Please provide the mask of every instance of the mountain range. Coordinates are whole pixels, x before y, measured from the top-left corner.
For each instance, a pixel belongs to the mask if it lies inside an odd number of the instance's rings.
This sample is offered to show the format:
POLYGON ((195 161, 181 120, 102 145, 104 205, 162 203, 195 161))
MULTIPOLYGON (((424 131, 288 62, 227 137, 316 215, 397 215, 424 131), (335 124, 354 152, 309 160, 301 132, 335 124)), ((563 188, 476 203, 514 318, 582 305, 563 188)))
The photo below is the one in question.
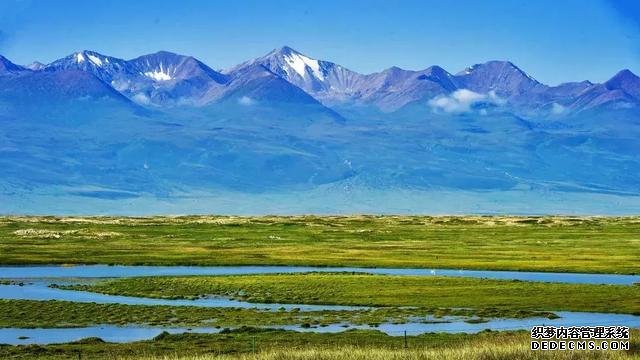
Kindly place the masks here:
MULTIPOLYGON (((483 102, 498 103, 516 113, 542 116, 574 113, 592 109, 637 107, 640 103, 640 78, 628 70, 622 70, 605 83, 597 84, 586 81, 551 86, 543 85, 509 61, 491 61, 471 66, 455 74, 450 73, 438 66, 431 66, 423 70, 414 71, 393 67, 374 74, 361 74, 334 63, 311 58, 287 46, 221 72, 215 70, 195 58, 163 51, 126 60, 100 54, 93 51, 80 51, 46 65, 37 62, 24 66, 17 65, 0 56, 0 74, 4 76, 21 76, 24 80, 39 73, 60 73, 79 71, 90 74, 135 103, 144 106, 165 107, 191 105, 203 106, 245 96, 255 101, 272 100, 300 102, 309 104, 318 102, 327 107, 361 106, 375 109, 385 113, 393 113, 407 106, 424 105, 425 109, 437 110, 441 108, 436 100, 429 107, 429 101, 463 90, 473 92, 466 94, 483 102), (312 98, 301 94, 300 89, 312 98)), ((100 96, 104 94, 96 93, 87 95, 100 96)), ((444 107, 445 111, 458 111, 444 107)))
POLYGON ((0 55, 0 196, 0 212, 108 213, 203 212, 263 213, 270 212, 527 212, 624 213, 640 211, 640 78, 624 69, 602 84, 585 81, 549 86, 541 83, 509 61, 491 61, 469 67, 455 74, 435 65, 416 71, 394 67, 372 74, 361 74, 334 63, 312 58, 286 46, 225 70, 216 70, 195 58, 163 51, 126 60, 90 51, 77 52, 48 64, 18 65, 0 55))

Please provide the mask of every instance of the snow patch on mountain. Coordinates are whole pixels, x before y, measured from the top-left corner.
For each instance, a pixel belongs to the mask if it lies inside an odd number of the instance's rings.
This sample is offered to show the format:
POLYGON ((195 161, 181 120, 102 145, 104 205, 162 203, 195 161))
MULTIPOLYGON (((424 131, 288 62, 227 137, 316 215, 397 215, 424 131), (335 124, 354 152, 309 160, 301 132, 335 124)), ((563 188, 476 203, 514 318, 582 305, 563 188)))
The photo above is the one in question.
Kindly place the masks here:
POLYGON ((168 74, 168 70, 163 69, 163 65, 161 62, 159 70, 149 71, 144 73, 144 75, 154 80, 159 81, 167 81, 172 80, 172 76, 168 74))
POLYGON ((91 62, 98 66, 102 66, 102 60, 98 57, 94 55, 90 54, 87 54, 91 62))
MULTIPOLYGON (((301 54, 297 53, 289 53, 284 56, 284 58, 294 71, 303 78, 306 77, 307 69, 311 69, 312 72, 315 77, 321 80, 324 80, 324 76, 321 70, 318 60, 312 59, 301 54)), ((288 72, 287 68, 283 69, 288 72)))

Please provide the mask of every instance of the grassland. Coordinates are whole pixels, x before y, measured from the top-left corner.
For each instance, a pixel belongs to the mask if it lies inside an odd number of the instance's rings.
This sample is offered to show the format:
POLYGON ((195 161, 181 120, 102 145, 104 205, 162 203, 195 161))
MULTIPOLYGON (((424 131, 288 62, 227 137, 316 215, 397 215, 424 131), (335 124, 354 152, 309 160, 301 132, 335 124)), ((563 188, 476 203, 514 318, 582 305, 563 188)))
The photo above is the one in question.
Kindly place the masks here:
MULTIPOLYGON (((371 348, 357 348, 351 347, 335 348, 282 349, 267 351, 256 354, 248 354, 217 356, 213 355, 167 358, 163 360, 311 360, 455 360, 464 359, 469 360, 508 359, 531 360, 540 359, 563 360, 573 360, 578 359, 585 360, 608 359, 612 360, 623 359, 634 359, 638 357, 624 352, 599 352, 593 351, 576 354, 564 352, 551 352, 543 353, 530 351, 525 343, 487 343, 486 344, 436 349, 427 349, 395 350, 371 348)), ((144 360, 154 360, 158 358, 149 358, 144 360)))
POLYGON ((628 359, 637 358, 640 347, 640 331, 631 331, 630 352, 533 352, 529 350, 529 334, 525 332, 485 332, 477 334, 428 334, 407 337, 407 350, 403 338, 390 336, 376 331, 353 330, 338 334, 300 333, 276 330, 260 330, 247 328, 216 334, 206 335, 198 334, 162 335, 153 340, 122 344, 106 343, 96 340, 89 340, 68 344, 41 346, 0 346, 0 358, 52 360, 76 358, 87 359, 204 360, 216 359, 221 360, 243 359, 250 360, 324 359, 328 360, 425 359, 457 360, 462 359, 564 359, 628 359))
MULTIPOLYGON (((485 318, 534 316, 536 311, 590 311, 640 314, 640 286, 552 284, 465 278, 424 277, 313 273, 309 274, 131 278, 101 281, 76 288, 104 293, 163 298, 195 298, 214 293, 254 302, 266 302, 382 306, 374 310, 298 312, 210 308, 79 303, 56 301, 0 300, 0 327, 70 327, 96 324, 239 328, 218 334, 162 335, 153 340, 114 345, 94 338, 76 343, 41 346, 0 346, 0 358, 29 359, 155 359, 195 360, 356 359, 626 359, 640 356, 640 331, 632 331, 632 352, 530 352, 528 332, 486 332, 478 334, 428 334, 407 337, 408 349, 404 349, 404 339, 373 331, 353 330, 338 334, 301 333, 241 327, 245 326, 307 325, 320 327, 341 322, 375 325, 384 322, 402 323, 413 317, 455 315, 485 318)), ((51 264, 202 265, 289 265, 440 268, 640 274, 640 217, 495 217, 357 216, 233 217, 187 216, 135 218, 95 217, 0 217, 0 265, 51 264)), ((11 280, 2 280, 0 284, 16 284, 11 280)))
POLYGON ((0 327, 37 328, 81 327, 101 324, 118 325, 160 326, 187 327, 192 326, 230 328, 245 326, 261 326, 300 325, 304 327, 321 327, 331 324, 376 325, 382 323, 394 323, 399 324, 421 318, 425 322, 434 321, 425 317, 429 315, 439 318, 445 316, 459 316, 469 318, 494 318, 555 317, 553 313, 532 311, 491 309, 399 308, 395 307, 347 311, 268 311, 253 309, 193 307, 189 306, 157 306, 83 303, 60 301, 10 300, 0 299, 0 327))
POLYGON ((76 285, 69 288, 118 295, 165 298, 194 298, 209 295, 222 295, 253 302, 272 303, 361 305, 368 306, 413 306, 427 308, 466 308, 483 309, 492 308, 513 314, 521 310, 527 310, 613 312, 640 314, 640 286, 628 286, 546 283, 449 277, 393 276, 378 275, 310 273, 304 274, 249 275, 231 276, 142 277, 110 280, 88 285, 76 285))
POLYGON ((308 216, 284 217, 228 217, 186 216, 178 217, 123 218, 100 217, 78 218, 52 217, 0 217, 0 264, 79 264, 234 265, 303 265, 336 266, 450 268, 640 274, 640 217, 611 218, 531 217, 472 217, 372 216, 330 217, 308 216))
POLYGON ((521 360, 544 359, 560 360, 567 359, 593 360, 598 359, 632 359, 636 357, 627 354, 614 352, 606 353, 591 352, 583 354, 574 354, 563 352, 541 353, 535 353, 527 349, 525 344, 488 344, 483 346, 452 348, 433 350, 426 349, 408 350, 394 350, 370 348, 366 349, 349 347, 343 348, 291 350, 283 349, 255 354, 245 354, 238 356, 210 356, 182 357, 174 358, 173 360, 305 360, 457 360, 461 359, 472 360, 501 359, 517 359, 521 360))

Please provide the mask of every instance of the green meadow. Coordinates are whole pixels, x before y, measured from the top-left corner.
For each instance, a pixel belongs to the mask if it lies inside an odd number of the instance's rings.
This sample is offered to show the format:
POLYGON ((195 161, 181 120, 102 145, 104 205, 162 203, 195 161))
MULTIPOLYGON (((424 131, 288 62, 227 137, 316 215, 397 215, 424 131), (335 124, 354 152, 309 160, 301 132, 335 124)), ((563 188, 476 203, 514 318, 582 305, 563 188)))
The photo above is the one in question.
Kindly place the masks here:
POLYGON ((73 285, 65 288, 119 295, 176 299, 204 297, 208 295, 222 295, 237 299, 260 303, 327 304, 396 307, 497 309, 512 314, 521 310, 555 310, 628 313, 640 314, 640 286, 571 284, 447 277, 401 276, 331 273, 298 274, 162 277, 142 277, 117 279, 85 285, 73 285))
MULTIPOLYGON (((359 310, 300 311, 138 305, 0 299, 0 328, 79 327, 102 324, 123 326, 212 327, 222 331, 217 334, 163 334, 151 340, 112 344, 93 338, 65 344, 0 346, 0 359, 259 360, 317 359, 321 360, 532 359, 630 359, 640 357, 640 331, 631 330, 631 351, 531 352, 529 331, 486 331, 476 334, 429 333, 417 336, 390 336, 378 331, 348 329, 355 324, 375 327, 382 323, 433 322, 448 321, 446 316, 459 316, 471 323, 498 318, 556 317, 556 311, 574 311, 640 314, 640 286, 570 284, 430 276, 401 276, 319 272, 315 273, 218 276, 175 276, 104 279, 72 285, 62 282, 52 287, 108 294, 168 299, 196 299, 214 295, 258 303, 347 305, 373 307, 359 310), (313 330, 337 324, 344 325, 344 333, 297 332, 263 328, 294 325, 313 330)), ((0 265, 60 264, 189 265, 284 265, 468 269, 629 274, 640 274, 640 217, 482 216, 274 216, 252 217, 217 216, 166 217, 0 217, 0 265)), ((0 285, 20 285, 21 280, 5 280, 0 285)))
POLYGON ((32 264, 100 264, 209 265, 293 265, 445 268, 640 274, 640 217, 538 217, 478 216, 469 217, 389 216, 337 216, 246 217, 185 216, 179 217, 119 218, 111 217, 0 217, 0 263, 5 265, 32 264))
POLYGON ((453 316, 471 319, 544 317, 551 318, 557 317, 551 312, 519 310, 495 309, 408 308, 404 307, 387 307, 361 310, 291 311, 269 311, 254 309, 180 306, 137 305, 84 303, 64 301, 8 300, 0 299, 0 327, 39 328, 57 328, 90 326, 104 324, 125 326, 132 324, 147 326, 237 328, 243 326, 264 326, 297 325, 304 327, 324 327, 331 324, 368 325, 375 326, 382 323, 391 323, 402 324, 410 321, 435 322, 446 321, 439 319, 448 316, 453 316), (427 320, 426 316, 434 317, 436 320, 427 320))

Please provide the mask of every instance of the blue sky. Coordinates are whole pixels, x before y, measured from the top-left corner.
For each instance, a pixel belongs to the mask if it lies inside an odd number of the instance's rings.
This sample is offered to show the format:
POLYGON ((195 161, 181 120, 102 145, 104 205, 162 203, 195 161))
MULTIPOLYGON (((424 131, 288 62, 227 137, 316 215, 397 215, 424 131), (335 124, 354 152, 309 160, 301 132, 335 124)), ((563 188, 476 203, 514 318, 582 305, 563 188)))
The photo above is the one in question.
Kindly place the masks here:
POLYGON ((329 60, 363 73, 375 72, 394 65, 409 69, 420 69, 436 64, 456 73, 469 65, 494 59, 510 60, 540 81, 551 84, 575 80, 604 81, 624 67, 640 74, 640 6, 638 1, 588 0, 540 0, 446 1, 412 0, 384 1, 380 0, 266 1, 160 1, 128 0, 124 1, 2 0, 0 4, 0 53, 15 62, 25 64, 37 60, 45 63, 85 48, 116 57, 129 58, 159 50, 167 50, 195 56, 217 70, 260 55, 283 45, 288 45, 312 57, 329 60))

